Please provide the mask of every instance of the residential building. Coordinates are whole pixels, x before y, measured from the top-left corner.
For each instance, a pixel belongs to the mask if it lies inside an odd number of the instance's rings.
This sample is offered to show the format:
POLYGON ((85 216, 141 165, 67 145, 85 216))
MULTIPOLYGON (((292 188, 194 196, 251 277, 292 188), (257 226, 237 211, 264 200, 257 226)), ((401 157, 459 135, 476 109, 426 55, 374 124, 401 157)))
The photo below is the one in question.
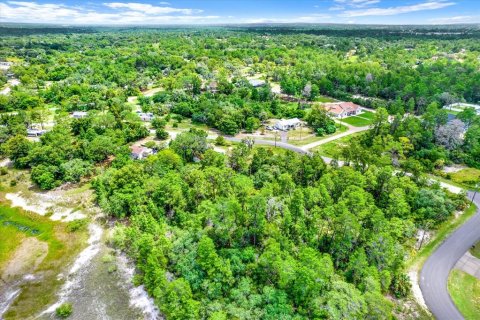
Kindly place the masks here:
POLYGON ((249 81, 250 85, 251 85, 256 88, 257 87, 261 87, 265 85, 267 83, 263 80, 257 79, 250 79, 249 81))
POLYGON ((333 103, 327 103, 323 104, 324 108, 326 109, 328 113, 334 117, 341 118, 358 115, 361 111, 361 106, 358 105, 351 102, 335 102, 333 103))
POLYGON ((140 160, 145 158, 153 154, 153 149, 141 146, 132 146, 130 147, 131 153, 131 157, 136 160, 140 160))
POLYGON ((154 114, 149 112, 147 113, 142 112, 138 111, 137 110, 137 115, 140 117, 142 121, 152 121, 153 117, 154 119, 154 114))
POLYGON ((76 119, 79 119, 84 118, 88 116, 88 112, 82 111, 76 111, 72 113, 72 117, 76 119))
POLYGON ((293 129, 294 129, 300 126, 302 122, 297 118, 294 118, 290 119, 282 119, 276 122, 275 126, 273 127, 279 130, 286 131, 293 129))

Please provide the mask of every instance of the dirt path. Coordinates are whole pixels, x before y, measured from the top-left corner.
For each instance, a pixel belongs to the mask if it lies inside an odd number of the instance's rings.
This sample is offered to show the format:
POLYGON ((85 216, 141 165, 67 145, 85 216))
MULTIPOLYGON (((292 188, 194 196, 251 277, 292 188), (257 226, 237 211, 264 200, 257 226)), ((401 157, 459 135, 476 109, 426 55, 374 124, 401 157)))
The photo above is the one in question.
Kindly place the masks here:
POLYGON ((29 237, 24 239, 4 268, 2 275, 2 279, 7 283, 27 274, 33 273, 44 259, 48 252, 48 243, 41 241, 34 237, 29 237))

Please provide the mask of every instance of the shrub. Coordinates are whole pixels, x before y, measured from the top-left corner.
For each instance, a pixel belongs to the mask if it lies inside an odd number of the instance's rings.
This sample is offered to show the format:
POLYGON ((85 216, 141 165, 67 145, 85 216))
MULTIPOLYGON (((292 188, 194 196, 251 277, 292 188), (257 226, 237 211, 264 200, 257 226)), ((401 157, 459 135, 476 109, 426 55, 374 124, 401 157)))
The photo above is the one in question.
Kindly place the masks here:
POLYGON ((63 304, 59 306, 56 310, 56 315, 61 318, 67 318, 72 314, 73 310, 73 308, 71 304, 69 303, 63 303, 63 304))
POLYGON ((215 140, 215 145, 220 146, 225 146, 227 143, 226 139, 223 136, 219 135, 215 140))
MULTIPOLYGON (((168 132, 164 129, 157 129, 156 132, 156 138, 160 140, 166 140, 169 136, 168 132)), ((174 122, 174 126, 175 128, 175 124, 174 122)))

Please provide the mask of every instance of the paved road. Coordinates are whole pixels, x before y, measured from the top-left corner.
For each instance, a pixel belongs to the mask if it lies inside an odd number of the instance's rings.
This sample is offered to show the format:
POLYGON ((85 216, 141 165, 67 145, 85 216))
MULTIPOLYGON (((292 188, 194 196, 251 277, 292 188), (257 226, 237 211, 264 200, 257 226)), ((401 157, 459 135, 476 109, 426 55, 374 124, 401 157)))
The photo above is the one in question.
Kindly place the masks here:
MULTIPOLYGON (((256 145, 265 145, 274 146, 285 149, 289 150, 302 154, 310 154, 312 153, 307 150, 305 150, 301 147, 295 146, 287 143, 279 142, 277 140, 276 144, 275 141, 268 140, 254 139, 256 145)), ((233 137, 229 137, 225 136, 224 138, 229 141, 236 142, 241 142, 242 140, 243 139, 233 137)), ((328 165, 333 159, 328 157, 322 156, 322 158, 328 165)), ((339 165, 343 165, 343 161, 338 161, 339 165)))
MULTIPOLYGON (((460 227, 440 245, 438 249, 431 255, 422 268, 420 276, 420 286, 426 303, 429 309, 438 320, 452 320, 463 319, 463 317, 457 309, 450 296, 447 289, 448 278, 450 271, 456 263, 473 244, 480 240, 480 194, 476 194, 475 203, 479 209, 477 210, 476 214, 460 227)), ((469 192, 469 199, 473 194, 469 192)))

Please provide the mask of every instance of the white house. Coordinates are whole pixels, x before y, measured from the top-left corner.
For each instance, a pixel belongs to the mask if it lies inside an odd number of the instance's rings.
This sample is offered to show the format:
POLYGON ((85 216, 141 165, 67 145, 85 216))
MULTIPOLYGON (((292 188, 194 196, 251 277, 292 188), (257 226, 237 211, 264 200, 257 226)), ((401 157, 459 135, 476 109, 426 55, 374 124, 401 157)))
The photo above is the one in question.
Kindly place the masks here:
POLYGON ((294 118, 290 119, 282 119, 276 122, 275 126, 274 127, 279 130, 286 131, 297 128, 298 127, 301 125, 301 121, 297 118, 294 118))
POLYGON ((257 79, 250 79, 249 81, 250 85, 251 85, 256 88, 257 87, 261 87, 265 85, 267 83, 263 80, 257 79))
POLYGON ((142 121, 151 121, 154 117, 153 113, 147 112, 149 113, 145 113, 143 112, 137 111, 137 115, 141 118, 142 121))
POLYGON ((80 119, 84 118, 88 116, 88 112, 82 111, 76 111, 72 113, 72 117, 76 119, 80 119))
POLYGON ((32 137, 38 137, 46 133, 47 132, 46 130, 32 129, 27 129, 27 136, 32 137))

